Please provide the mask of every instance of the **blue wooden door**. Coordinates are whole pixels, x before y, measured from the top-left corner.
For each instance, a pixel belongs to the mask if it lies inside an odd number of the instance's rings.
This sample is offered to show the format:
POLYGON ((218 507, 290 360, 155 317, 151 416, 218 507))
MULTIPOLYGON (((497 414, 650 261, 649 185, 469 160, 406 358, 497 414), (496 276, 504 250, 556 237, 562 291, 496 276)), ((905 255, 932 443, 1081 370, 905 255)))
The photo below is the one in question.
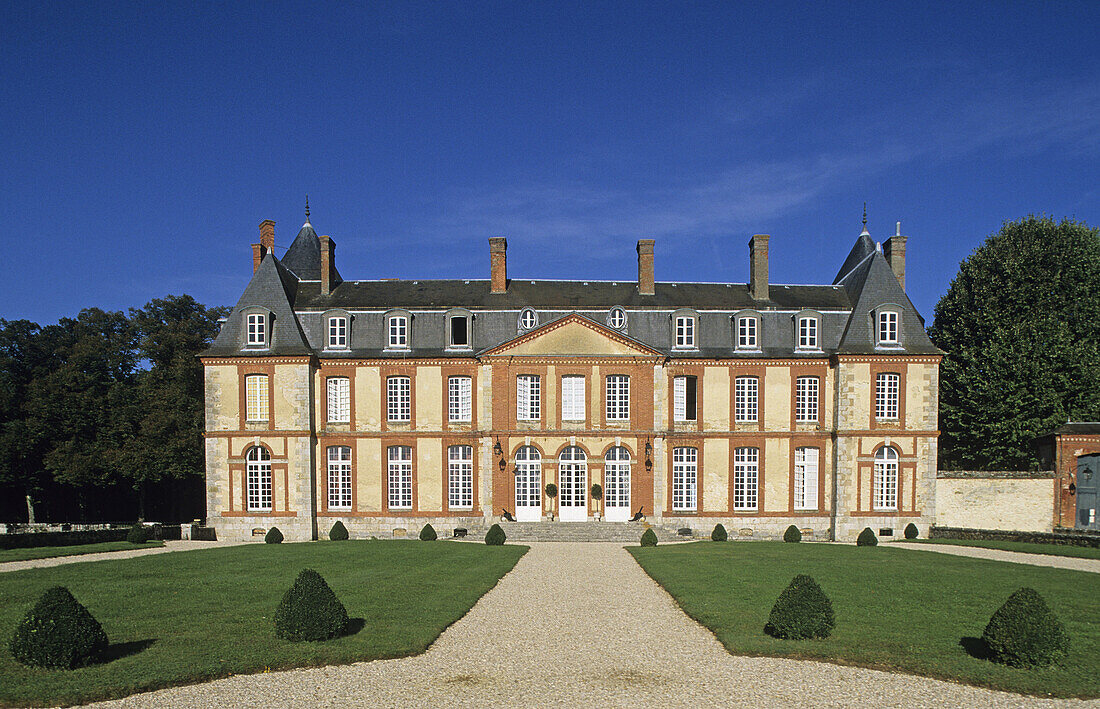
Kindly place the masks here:
POLYGON ((1100 455, 1091 455, 1078 457, 1076 488, 1077 509, 1076 528, 1081 529, 1100 530, 1100 509, 1100 466, 1100 455))

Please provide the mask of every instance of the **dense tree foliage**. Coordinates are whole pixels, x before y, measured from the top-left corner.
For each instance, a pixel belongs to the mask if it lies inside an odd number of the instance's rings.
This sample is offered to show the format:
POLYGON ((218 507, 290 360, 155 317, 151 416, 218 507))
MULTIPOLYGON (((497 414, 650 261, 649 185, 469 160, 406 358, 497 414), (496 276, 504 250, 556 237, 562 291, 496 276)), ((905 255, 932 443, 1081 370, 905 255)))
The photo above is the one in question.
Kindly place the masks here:
POLYGON ((163 508, 175 503, 174 516, 181 516, 173 481, 202 479, 203 370, 195 356, 210 343, 225 308, 206 308, 187 295, 159 298, 128 314, 91 308, 44 328, 26 320, 0 322, 0 483, 8 502, 0 512, 8 521, 25 520, 38 509, 40 521, 47 518, 94 519, 143 516, 151 487, 157 487, 163 508))
POLYGON ((941 367, 940 404, 940 461, 944 469, 1030 469, 1036 460, 1032 439, 1070 420, 1100 421, 1100 231, 1078 222, 1033 216, 1005 224, 965 261, 935 310, 935 321, 928 331, 934 343, 947 353, 941 367))

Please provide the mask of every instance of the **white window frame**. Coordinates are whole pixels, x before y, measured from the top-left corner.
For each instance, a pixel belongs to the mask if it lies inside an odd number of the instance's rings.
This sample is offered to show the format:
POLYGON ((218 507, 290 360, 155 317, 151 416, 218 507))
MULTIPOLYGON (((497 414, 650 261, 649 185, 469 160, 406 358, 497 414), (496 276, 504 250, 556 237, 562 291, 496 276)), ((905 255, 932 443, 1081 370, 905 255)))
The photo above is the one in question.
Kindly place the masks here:
POLYGON ((272 469, 270 452, 261 446, 253 446, 246 455, 246 507, 248 512, 271 512, 273 499, 272 488, 272 469))
POLYGON ((610 309, 607 316, 606 321, 609 327, 618 330, 622 330, 626 328, 627 319, 625 310, 619 306, 615 306, 610 309))
POLYGON ((900 374, 891 372, 881 372, 876 375, 875 400, 875 417, 877 421, 897 421, 900 417, 900 374))
POLYGON ((816 350, 820 349, 819 326, 819 318, 814 315, 800 315, 797 320, 797 349, 802 350, 816 350))
POLYGON ((695 511, 697 507, 698 449, 693 447, 676 447, 672 451, 673 455, 672 476, 673 481, 672 502, 672 510, 677 511, 695 511))
POLYGON ((447 326, 448 348, 464 350, 472 348, 472 319, 470 315, 464 313, 462 314, 455 314, 447 316, 447 326), (465 323, 465 335, 466 343, 456 343, 454 333, 454 324, 456 320, 463 320, 465 323))
POLYGON ((605 391, 605 416, 607 421, 628 421, 630 417, 630 377, 626 375, 615 374, 606 376, 605 391))
POLYGON ((267 334, 267 316, 262 313, 250 313, 246 315, 246 347, 266 347, 268 343, 267 334))
POLYGON ((327 317, 327 348, 332 349, 348 349, 348 317, 339 315, 327 317))
POLYGON ((896 346, 900 343, 899 338, 899 329, 900 319, 898 311, 888 310, 878 312, 878 324, 877 328, 878 338, 878 344, 888 346, 896 346))
POLYGON ((326 386, 327 394, 327 422, 332 423, 350 423, 350 378, 343 376, 333 376, 327 378, 326 386))
POLYGON ((387 318, 387 330, 388 336, 387 343, 387 349, 409 349, 409 316, 405 315, 392 315, 387 318))
POLYGON ((673 414, 674 422, 683 423, 696 422, 698 418, 699 399, 698 394, 698 381, 696 377, 685 375, 673 377, 673 414), (687 418, 687 379, 696 379, 696 388, 695 407, 692 413, 692 418, 687 418))
POLYGON ((674 320, 674 349, 696 349, 696 334, 697 318, 693 315, 677 315, 674 320))
POLYGON ((269 397, 269 391, 270 383, 268 374, 249 374, 245 376, 246 398, 246 421, 251 423, 270 422, 269 397))
POLYGON ((517 421, 539 421, 541 417, 541 375, 517 375, 517 421))
POLYGON ((353 501, 352 490, 352 455, 350 446, 328 446, 327 453, 328 510, 351 510, 353 501))
POLYGON ((759 330, 760 325, 758 316, 752 315, 743 315, 736 318, 736 349, 741 350, 760 350, 759 330))
POLYGON ((629 450, 622 446, 613 446, 605 453, 604 492, 604 499, 606 507, 629 507, 630 500, 631 458, 629 450))
POLYGON ((472 377, 466 376, 453 376, 448 378, 448 422, 453 423, 469 423, 472 419, 472 377))
POLYGON ((408 423, 411 419, 411 378, 407 376, 389 376, 387 380, 387 421, 395 423, 408 423))
POLYGON ((759 378, 754 376, 737 376, 735 380, 735 423, 757 423, 759 419, 759 378))
POLYGON ((819 488, 818 482, 820 450, 814 447, 797 447, 795 451, 794 472, 794 510, 819 510, 818 492, 819 488))
POLYGON ((819 419, 819 378, 815 376, 798 376, 796 380, 796 400, 795 404, 796 414, 796 423, 817 423, 819 419))
POLYGON ((873 502, 875 510, 898 510, 899 479, 899 459, 898 452, 892 446, 884 446, 876 452, 874 460, 874 485, 873 502))
POLYGON ((408 446, 389 446, 387 453, 388 468, 387 473, 387 500, 389 509, 412 509, 412 448, 408 446))
POLYGON ((734 511, 755 511, 758 505, 759 449, 752 447, 737 447, 734 453, 734 511))
POLYGON ((473 506, 473 447, 468 445, 456 445, 448 447, 448 509, 470 510, 473 506))
POLYGON ((537 313, 533 308, 524 308, 520 313, 517 323, 519 331, 528 331, 537 327, 539 321, 537 313))
POLYGON ((585 396, 586 392, 585 377, 581 375, 562 375, 561 380, 561 417, 563 422, 583 422, 586 416, 585 396))

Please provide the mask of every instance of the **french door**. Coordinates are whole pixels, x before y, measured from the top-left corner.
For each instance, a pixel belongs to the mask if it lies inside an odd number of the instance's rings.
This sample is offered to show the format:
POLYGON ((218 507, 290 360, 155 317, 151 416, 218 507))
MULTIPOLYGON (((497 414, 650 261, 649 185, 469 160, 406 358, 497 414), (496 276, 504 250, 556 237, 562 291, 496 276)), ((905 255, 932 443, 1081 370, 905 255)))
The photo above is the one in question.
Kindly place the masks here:
POLYGON ((630 517, 630 453, 626 448, 619 446, 609 449, 605 457, 604 488, 604 516, 607 521, 627 521, 630 517))
POLYGON ((559 457, 559 497, 560 521, 587 521, 587 460, 585 454, 579 447, 571 446, 564 449, 559 457))
POLYGON ((516 456, 515 481, 515 514, 517 521, 541 521, 542 511, 541 478, 541 458, 536 448, 526 445, 518 450, 516 456))

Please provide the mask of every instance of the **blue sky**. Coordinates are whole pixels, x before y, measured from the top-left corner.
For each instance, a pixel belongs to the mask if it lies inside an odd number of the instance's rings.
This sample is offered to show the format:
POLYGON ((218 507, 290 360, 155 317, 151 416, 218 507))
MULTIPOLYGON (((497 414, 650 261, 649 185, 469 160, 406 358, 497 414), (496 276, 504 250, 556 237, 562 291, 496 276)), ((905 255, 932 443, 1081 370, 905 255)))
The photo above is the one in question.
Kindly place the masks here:
POLYGON ((189 293, 207 304, 234 304, 248 280, 259 221, 274 218, 278 253, 297 233, 308 193, 314 227, 338 241, 337 262, 345 278, 488 278, 487 236, 507 235, 512 277, 634 280, 636 239, 655 238, 657 280, 747 281, 749 237, 769 232, 773 283, 829 283, 858 234, 864 200, 873 237, 884 241, 900 219, 908 241, 908 291, 927 320, 958 266, 1001 222, 1036 212, 1100 223, 1100 3, 505 2, 113 4, 5 2, 0 39, 0 210, 7 226, 0 235, 0 318, 51 322, 87 307, 128 309, 169 293, 189 293))

